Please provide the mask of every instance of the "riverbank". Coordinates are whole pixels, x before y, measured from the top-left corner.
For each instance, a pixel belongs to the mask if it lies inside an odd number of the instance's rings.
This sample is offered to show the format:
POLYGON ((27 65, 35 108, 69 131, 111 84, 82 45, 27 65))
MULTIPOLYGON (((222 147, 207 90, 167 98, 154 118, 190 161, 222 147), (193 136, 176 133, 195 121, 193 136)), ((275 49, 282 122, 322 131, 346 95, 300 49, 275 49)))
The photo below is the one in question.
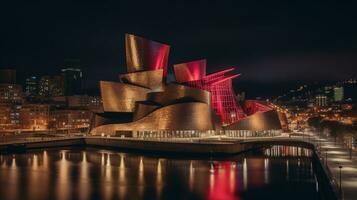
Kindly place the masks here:
POLYGON ((104 148, 109 148, 125 150, 148 152, 161 153, 195 154, 229 155, 236 154, 267 146, 278 145, 297 146, 310 149, 314 149, 314 145, 302 140, 287 138, 276 138, 248 139, 241 140, 233 139, 219 139, 211 140, 213 139, 168 140, 145 140, 130 138, 122 138, 90 137, 70 137, 64 138, 45 138, 34 140, 29 140, 17 141, 0 144, 0 151, 6 151, 11 153, 11 151, 44 148, 72 146, 84 146, 82 145, 104 148))

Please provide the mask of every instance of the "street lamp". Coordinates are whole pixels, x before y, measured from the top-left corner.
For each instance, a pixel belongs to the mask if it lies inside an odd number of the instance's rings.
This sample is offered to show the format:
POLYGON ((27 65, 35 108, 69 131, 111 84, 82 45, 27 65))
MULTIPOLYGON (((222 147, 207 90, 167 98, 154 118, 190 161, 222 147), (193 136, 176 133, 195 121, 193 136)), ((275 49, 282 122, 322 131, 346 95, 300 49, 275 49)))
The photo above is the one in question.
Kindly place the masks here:
POLYGON ((341 194, 342 192, 342 170, 343 166, 339 165, 339 188, 341 194))
POLYGON ((350 141, 352 142, 349 142, 349 150, 350 158, 352 161, 352 156, 353 148, 352 150, 353 144, 353 136, 350 141))

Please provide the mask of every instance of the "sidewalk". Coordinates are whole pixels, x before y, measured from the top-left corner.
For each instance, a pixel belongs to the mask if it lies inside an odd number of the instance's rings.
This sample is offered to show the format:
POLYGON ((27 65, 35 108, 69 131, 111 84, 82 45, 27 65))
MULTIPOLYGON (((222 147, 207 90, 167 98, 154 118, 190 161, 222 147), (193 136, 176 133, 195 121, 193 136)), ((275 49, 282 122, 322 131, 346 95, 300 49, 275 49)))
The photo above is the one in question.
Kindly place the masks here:
POLYGON ((311 133, 313 140, 316 145, 320 147, 320 155, 323 159, 322 162, 326 165, 326 155, 327 157, 327 165, 331 172, 338 185, 340 180, 340 170, 339 166, 342 166, 341 171, 341 175, 342 199, 349 200, 357 200, 357 152, 352 152, 350 157, 350 152, 348 148, 344 146, 344 145, 340 140, 335 143, 335 139, 330 137, 324 138, 319 138, 318 134, 311 133))

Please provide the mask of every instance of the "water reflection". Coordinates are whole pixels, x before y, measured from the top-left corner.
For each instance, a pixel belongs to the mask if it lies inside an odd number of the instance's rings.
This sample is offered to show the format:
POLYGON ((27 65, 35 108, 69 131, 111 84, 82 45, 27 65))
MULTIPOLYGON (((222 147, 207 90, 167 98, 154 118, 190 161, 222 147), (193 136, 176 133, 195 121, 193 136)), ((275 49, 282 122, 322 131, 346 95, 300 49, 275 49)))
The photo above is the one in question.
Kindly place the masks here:
POLYGON ((318 185, 311 160, 312 151, 295 147, 276 146, 260 151, 246 154, 223 160, 186 160, 171 158, 159 158, 91 149, 48 150, 12 155, 0 155, 0 167, 0 199, 139 199, 207 199, 211 200, 220 199, 261 199, 267 197, 273 197, 277 199, 286 199, 287 195, 291 198, 318 199, 318 185))
POLYGON ((113 191, 114 187, 112 174, 111 159, 111 154, 107 153, 106 154, 102 154, 102 159, 103 161, 105 156, 106 158, 106 162, 102 164, 102 172, 103 172, 101 177, 102 179, 101 183, 102 185, 102 195, 103 199, 112 199, 113 191))
MULTIPOLYGON (((8 180, 10 180, 9 186, 10 186, 8 191, 4 191, 8 196, 9 199, 18 199, 18 183, 19 185, 18 179, 19 173, 20 173, 18 169, 17 170, 16 158, 14 155, 11 160, 11 163, 9 173, 8 180)), ((2 199, 1 197, 0 199, 2 199)))
POLYGON ((161 194, 163 187, 163 177, 161 163, 161 159, 158 159, 157 167, 156 180, 156 185, 157 191, 156 189, 157 195, 157 199, 161 199, 161 194))
POLYGON ((144 185, 145 186, 144 168, 143 158, 144 157, 140 157, 138 172, 138 188, 139 186, 138 190, 139 198, 143 198, 143 194, 145 189, 144 185))
MULTIPOLYGON (((38 169, 39 171, 38 155, 34 154, 32 157, 32 160, 30 160, 30 164, 32 161, 31 167, 28 171, 29 175, 29 185, 33 186, 32 189, 28 189, 30 193, 29 197, 30 196, 32 196, 38 199, 40 198, 42 190, 42 183, 39 182, 40 178, 39 177, 40 175, 38 169)), ((45 185, 44 187, 46 187, 45 185)))
POLYGON ((119 171, 119 185, 118 183, 119 191, 119 198, 121 199, 125 199, 126 195, 127 184, 126 181, 126 172, 125 163, 124 154, 120 154, 120 158, 119 171))
POLYGON ((190 163, 189 172, 189 188, 191 192, 193 191, 194 183, 194 173, 193 162, 191 159, 190 163))
POLYGON ((89 163, 87 160, 87 153, 86 151, 82 151, 82 159, 80 165, 78 165, 79 169, 79 191, 87 191, 85 192, 79 192, 79 199, 83 200, 88 199, 89 199, 91 190, 91 184, 89 170, 89 163))
POLYGON ((56 198, 62 200, 62 199, 65 200, 70 198, 70 196, 72 188, 72 181, 68 180, 70 179, 69 168, 71 164, 71 162, 66 160, 66 151, 62 150, 61 152, 60 150, 60 161, 58 161, 57 166, 58 174, 57 178, 56 193, 56 198))
POLYGON ((237 199, 235 194, 237 189, 239 188, 235 187, 236 177, 236 171, 234 168, 232 171, 231 163, 229 162, 218 163, 217 171, 216 169, 213 174, 212 172, 211 174, 212 178, 209 180, 211 181, 208 193, 208 199, 212 200, 217 199, 221 199, 230 200, 237 199))

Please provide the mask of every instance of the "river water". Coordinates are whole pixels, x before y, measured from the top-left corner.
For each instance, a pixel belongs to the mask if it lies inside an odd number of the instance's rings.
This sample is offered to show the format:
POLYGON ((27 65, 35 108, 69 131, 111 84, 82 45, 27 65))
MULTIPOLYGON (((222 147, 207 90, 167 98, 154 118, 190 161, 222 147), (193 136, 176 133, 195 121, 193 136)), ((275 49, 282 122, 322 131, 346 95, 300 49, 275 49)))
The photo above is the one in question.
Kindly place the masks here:
POLYGON ((295 147, 273 146, 274 147, 219 160, 215 158, 205 158, 161 157, 90 148, 72 148, 37 150, 19 154, 0 154, 0 199, 29 199, 33 200, 48 199, 162 199, 168 200, 179 199, 225 200, 253 199, 300 199, 306 200, 313 199, 319 199, 318 190, 318 183, 316 179, 310 150, 295 147))

